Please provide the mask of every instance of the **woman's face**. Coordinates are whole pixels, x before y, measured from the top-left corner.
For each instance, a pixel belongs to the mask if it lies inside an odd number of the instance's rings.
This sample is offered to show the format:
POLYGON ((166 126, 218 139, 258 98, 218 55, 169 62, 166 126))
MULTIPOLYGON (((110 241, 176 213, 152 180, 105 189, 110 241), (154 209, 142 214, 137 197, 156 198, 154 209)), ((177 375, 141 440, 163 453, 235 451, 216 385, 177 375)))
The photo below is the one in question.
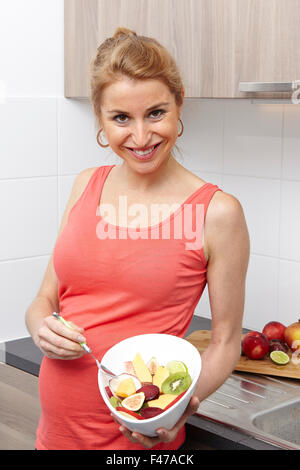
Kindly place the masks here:
POLYGON ((170 158, 170 153, 178 136, 178 122, 181 110, 176 104, 174 96, 163 82, 151 79, 143 80, 132 80, 127 77, 123 78, 109 85, 103 90, 101 102, 101 113, 100 124, 104 131, 108 142, 113 151, 119 156, 134 170, 142 173, 154 170, 160 166, 170 158))

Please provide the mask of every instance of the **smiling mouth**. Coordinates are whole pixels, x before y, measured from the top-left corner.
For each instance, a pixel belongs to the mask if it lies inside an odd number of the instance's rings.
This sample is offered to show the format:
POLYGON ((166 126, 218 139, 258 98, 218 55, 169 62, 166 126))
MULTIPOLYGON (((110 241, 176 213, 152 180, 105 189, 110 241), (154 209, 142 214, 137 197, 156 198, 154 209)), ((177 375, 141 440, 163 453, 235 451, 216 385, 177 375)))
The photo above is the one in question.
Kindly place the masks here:
POLYGON ((138 155, 142 156, 147 155, 153 152, 161 143, 161 142, 158 143, 150 147, 149 147, 142 149, 138 149, 126 147, 130 150, 138 155))

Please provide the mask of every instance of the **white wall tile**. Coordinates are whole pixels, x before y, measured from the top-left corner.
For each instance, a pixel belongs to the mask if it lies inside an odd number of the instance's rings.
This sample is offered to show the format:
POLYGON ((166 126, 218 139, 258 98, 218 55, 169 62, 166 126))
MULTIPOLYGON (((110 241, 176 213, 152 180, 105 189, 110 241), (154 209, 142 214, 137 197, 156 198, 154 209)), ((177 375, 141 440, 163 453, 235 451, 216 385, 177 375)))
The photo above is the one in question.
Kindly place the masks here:
POLYGON ((201 178, 205 181, 218 186, 222 189, 222 184, 223 178, 222 174, 212 173, 214 172, 196 171, 192 172, 201 178))
POLYGON ((299 300, 300 282, 300 263, 280 260, 279 271, 279 296, 278 305, 279 313, 278 317, 281 322, 287 326, 300 318, 300 304, 299 300))
POLYGON ((15 339, 29 335, 25 325, 25 312, 34 299, 39 289, 49 260, 49 256, 42 256, 40 257, 16 260, 14 261, 0 262, 1 296, 0 319, 1 319, 0 338, 0 342, 15 339))
POLYGON ((0 127, 1 131, 0 146, 0 178, 13 178, 35 176, 56 175, 57 171, 57 128, 56 105, 56 98, 9 98, 0 107, 0 127))
POLYGON ((77 175, 71 175, 69 176, 59 176, 58 181, 59 179, 59 226, 64 212, 72 190, 73 184, 77 175))
POLYGON ((270 179, 247 177, 223 175, 223 190, 235 196, 240 202, 243 208, 249 232, 252 253, 274 256, 279 256, 279 228, 280 218, 279 214, 280 206, 280 181, 270 179))
POLYGON ((57 177, 45 177, 43 178, 33 178, 9 180, 4 180, 0 181, 0 211, 2 218, 1 231, 0 260, 14 259, 47 254, 51 252, 56 238, 57 226, 57 177))
POLYGON ((224 138, 224 173, 273 178, 280 178, 281 173, 282 141, 281 137, 282 127, 283 108, 282 105, 259 105, 251 104, 250 100, 228 100, 225 105, 224 138))
POLYGON ((300 180, 300 105, 285 105, 284 112, 284 123, 283 156, 283 164, 282 177, 286 179, 300 180))
POLYGON ((184 156, 184 160, 182 164, 191 171, 222 172, 223 158, 222 148, 223 146, 223 126, 224 100, 200 100, 188 98, 185 101, 181 117, 184 125, 184 132, 182 136, 178 138, 176 144, 181 150, 184 156))
POLYGON ((91 167, 109 164, 112 160, 111 155, 114 155, 110 149, 104 149, 99 146, 96 140, 97 130, 95 126, 95 119, 91 105, 87 100, 73 100, 62 98, 58 98, 58 105, 59 146, 59 174, 65 175, 70 174, 77 174, 84 169, 91 167))
POLYGON ((289 259, 291 260, 300 261, 300 186, 300 182, 288 181, 282 181, 282 188, 281 214, 280 223, 280 257, 289 259))
MULTIPOLYGON (((121 159, 110 150, 101 149, 96 142, 95 118, 89 101, 64 99, 63 0, 0 0, 0 46, 1 68, 0 84, 5 85, 7 96, 0 102, 0 208, 2 216, 0 255, 0 278, 4 288, 1 293, 1 341, 28 335, 24 321, 25 310, 32 301, 39 287, 57 236, 58 227, 76 176, 82 169, 108 164, 121 164, 121 159)), ((212 100, 186 99, 182 115, 185 129, 177 144, 183 155, 182 164, 203 179, 219 186, 239 199, 244 209, 251 240, 251 254, 247 279, 245 313, 243 326, 253 329, 261 329, 265 323, 273 319, 288 323, 299 317, 298 296, 300 281, 300 225, 299 218, 300 196, 299 119, 300 107, 284 105, 255 105, 247 100, 212 100)), ((207 287, 194 312, 207 318, 211 316, 207 287)))
POLYGON ((270 321, 279 320, 278 311, 278 282, 279 260, 275 258, 263 256, 251 255, 250 257, 246 283, 245 305, 243 323, 242 327, 261 331, 265 324, 270 321))
POLYGON ((64 2, 60 0, 1 0, 0 5, 0 36, 1 80, 5 83, 8 96, 50 96, 63 95, 64 85, 64 31, 63 12, 64 2))
POLYGON ((207 284, 198 303, 195 309, 195 315, 202 316, 202 317, 211 319, 211 311, 209 298, 208 291, 208 287, 207 284))
MULTIPOLYGON (((275 258, 253 255, 251 255, 247 274, 246 285, 245 304, 243 320, 243 328, 247 328, 260 331, 268 321, 276 320, 280 321, 280 317, 278 314, 278 281, 279 261, 275 258)), ((208 291, 207 285, 195 310, 195 314, 207 318, 211 318, 211 312, 208 291)))

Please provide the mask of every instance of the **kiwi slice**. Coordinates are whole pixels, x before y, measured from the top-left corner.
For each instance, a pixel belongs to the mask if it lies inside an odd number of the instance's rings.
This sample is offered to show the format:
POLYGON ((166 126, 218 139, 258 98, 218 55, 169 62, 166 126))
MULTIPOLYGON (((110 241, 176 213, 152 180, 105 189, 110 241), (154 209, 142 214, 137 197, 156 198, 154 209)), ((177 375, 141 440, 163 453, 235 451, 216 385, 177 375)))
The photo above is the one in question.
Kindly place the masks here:
POLYGON ((163 394, 171 394, 178 395, 183 392, 187 390, 191 384, 192 380, 189 374, 185 372, 177 372, 175 373, 170 375, 166 378, 162 384, 162 388, 161 389, 163 394))

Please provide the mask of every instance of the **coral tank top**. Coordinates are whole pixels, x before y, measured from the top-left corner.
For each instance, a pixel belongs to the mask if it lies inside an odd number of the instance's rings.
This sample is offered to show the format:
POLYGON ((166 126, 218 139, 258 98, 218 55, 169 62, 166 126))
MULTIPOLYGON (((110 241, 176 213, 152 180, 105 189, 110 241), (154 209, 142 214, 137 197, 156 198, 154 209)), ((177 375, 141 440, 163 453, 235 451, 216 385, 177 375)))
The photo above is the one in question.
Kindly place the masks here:
MULTIPOLYGON (((109 348, 127 337, 149 333, 162 333, 184 337, 192 319, 195 308, 206 285, 206 270, 207 264, 201 244, 203 223, 209 202, 219 187, 207 182, 192 194, 176 211, 157 225, 137 229, 108 224, 99 214, 99 203, 103 185, 110 171, 116 165, 107 165, 96 168, 80 197, 70 211, 68 221, 54 247, 53 260, 58 282, 59 305, 62 316, 85 329, 84 335, 95 356, 100 360, 109 348)), ((83 450, 110 449, 115 450, 144 449, 142 445, 132 443, 123 436, 100 395, 97 378, 98 368, 89 353, 76 360, 57 360, 44 357, 40 368, 39 383, 41 414, 37 431, 36 448, 47 450, 60 449, 83 450)), ((151 449, 174 450, 179 448, 185 440, 185 427, 183 426, 172 443, 160 443, 151 449)))

